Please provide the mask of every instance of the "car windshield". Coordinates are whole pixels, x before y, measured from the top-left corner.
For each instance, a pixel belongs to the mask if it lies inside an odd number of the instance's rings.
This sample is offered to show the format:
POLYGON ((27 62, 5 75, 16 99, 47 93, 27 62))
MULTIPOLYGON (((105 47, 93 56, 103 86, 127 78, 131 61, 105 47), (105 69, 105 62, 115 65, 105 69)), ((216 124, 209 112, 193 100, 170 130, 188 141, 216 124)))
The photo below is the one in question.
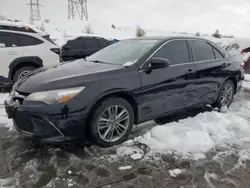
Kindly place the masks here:
POLYGON ((85 59, 88 61, 103 63, 115 64, 122 65, 131 65, 137 62, 137 60, 150 50, 154 46, 160 41, 156 40, 141 40, 137 39, 139 40, 126 40, 118 42, 109 46, 87 58, 85 59))

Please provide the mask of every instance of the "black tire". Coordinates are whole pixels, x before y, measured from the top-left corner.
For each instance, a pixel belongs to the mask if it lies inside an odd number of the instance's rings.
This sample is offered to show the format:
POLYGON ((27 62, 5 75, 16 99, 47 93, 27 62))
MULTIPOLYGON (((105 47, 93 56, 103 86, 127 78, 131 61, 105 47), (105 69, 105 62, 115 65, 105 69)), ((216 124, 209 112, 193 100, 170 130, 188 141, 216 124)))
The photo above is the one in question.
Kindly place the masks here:
POLYGON ((228 108, 231 104, 233 100, 235 93, 235 86, 232 80, 226 80, 222 86, 219 93, 217 97, 217 100, 214 106, 219 107, 217 108, 221 108, 222 107, 221 98, 222 92, 224 87, 229 84, 231 85, 233 94, 231 99, 229 103, 227 105, 228 108))
POLYGON ((16 83, 19 79, 19 77, 21 74, 22 73, 25 71, 27 71, 31 72, 36 69, 35 67, 31 66, 26 66, 22 67, 16 70, 14 74, 13 75, 12 79, 13 83, 16 83))
POLYGON ((112 146, 120 144, 127 140, 128 137, 131 132, 134 122, 134 112, 132 107, 129 102, 122 98, 109 98, 103 102, 97 107, 92 115, 90 126, 90 130, 91 138, 95 144, 96 144, 102 147, 112 147, 112 146), (105 110, 114 105, 119 105, 123 107, 128 111, 129 117, 129 124, 127 129, 123 136, 118 140, 113 142, 107 142, 102 139, 101 138, 98 133, 98 122, 105 110))

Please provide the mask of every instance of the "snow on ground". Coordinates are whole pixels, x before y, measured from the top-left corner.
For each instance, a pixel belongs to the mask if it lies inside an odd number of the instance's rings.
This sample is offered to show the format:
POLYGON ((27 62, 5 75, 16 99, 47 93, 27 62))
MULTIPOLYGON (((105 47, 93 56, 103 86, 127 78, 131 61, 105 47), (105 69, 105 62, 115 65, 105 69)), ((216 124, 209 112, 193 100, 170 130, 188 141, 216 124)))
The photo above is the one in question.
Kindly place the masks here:
MULTIPOLYGON (((160 126, 155 126, 146 132, 143 130, 134 138, 117 147, 116 152, 116 156, 129 157, 134 160, 139 160, 159 153, 174 153, 185 158, 191 158, 198 159, 205 158, 205 154, 212 149, 219 146, 225 148, 233 148, 237 147, 242 154, 246 155, 250 154, 250 150, 249 146, 250 140, 250 101, 246 100, 240 103, 234 102, 231 107, 231 108, 220 113, 216 111, 201 113, 194 117, 190 117, 186 119, 173 122, 160 126), (146 157, 145 156, 145 149, 134 146, 139 143, 148 146, 150 150, 146 157)), ((0 124, 11 128, 13 124, 7 117, 3 105, 4 100, 8 99, 8 94, 0 94, 0 124)), ((250 82, 250 75, 245 75, 244 88, 248 81, 250 82)))
POLYGON ((13 123, 12 124, 12 120, 8 119, 5 111, 4 105, 4 101, 8 99, 9 98, 9 94, 0 94, 0 126, 4 126, 3 125, 6 127, 11 128, 13 123))
POLYGON ((249 74, 245 74, 245 81, 243 83, 243 88, 248 89, 250 89, 250 75, 249 74))

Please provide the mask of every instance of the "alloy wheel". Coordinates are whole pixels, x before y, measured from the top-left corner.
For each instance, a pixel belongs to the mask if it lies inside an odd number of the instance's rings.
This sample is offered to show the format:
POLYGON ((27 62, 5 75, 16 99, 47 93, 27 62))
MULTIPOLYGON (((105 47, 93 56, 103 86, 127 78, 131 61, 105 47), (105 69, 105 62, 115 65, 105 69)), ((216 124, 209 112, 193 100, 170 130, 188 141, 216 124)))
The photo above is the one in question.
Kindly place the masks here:
POLYGON ((222 106, 229 106, 231 102, 233 95, 233 89, 232 85, 228 83, 229 84, 224 85, 223 89, 222 90, 220 99, 221 101, 222 106))
POLYGON ((31 72, 30 70, 26 70, 22 72, 21 72, 18 78, 18 80, 19 80, 26 76, 27 75, 31 72))
POLYGON ((120 105, 114 105, 109 107, 101 114, 98 124, 98 132, 99 136, 103 141, 108 142, 114 142, 122 138, 127 131, 128 128, 130 123, 130 118, 128 110, 124 107, 120 105))

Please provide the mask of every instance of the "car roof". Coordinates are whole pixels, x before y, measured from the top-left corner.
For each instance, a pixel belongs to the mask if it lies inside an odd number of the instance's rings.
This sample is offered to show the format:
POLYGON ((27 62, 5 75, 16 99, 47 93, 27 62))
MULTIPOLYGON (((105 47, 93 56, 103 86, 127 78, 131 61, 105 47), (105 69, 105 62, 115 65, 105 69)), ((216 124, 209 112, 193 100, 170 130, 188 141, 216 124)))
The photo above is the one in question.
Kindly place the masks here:
POLYGON ((22 22, 18 21, 11 21, 1 20, 0 23, 0 30, 14 31, 30 33, 35 33, 39 34, 43 36, 43 35, 47 35, 47 33, 43 32, 36 27, 36 26, 22 22))
POLYGON ((146 36, 148 37, 144 37, 132 38, 128 40, 163 40, 161 41, 172 39, 195 39, 208 40, 206 39, 201 37, 185 36, 146 36))

